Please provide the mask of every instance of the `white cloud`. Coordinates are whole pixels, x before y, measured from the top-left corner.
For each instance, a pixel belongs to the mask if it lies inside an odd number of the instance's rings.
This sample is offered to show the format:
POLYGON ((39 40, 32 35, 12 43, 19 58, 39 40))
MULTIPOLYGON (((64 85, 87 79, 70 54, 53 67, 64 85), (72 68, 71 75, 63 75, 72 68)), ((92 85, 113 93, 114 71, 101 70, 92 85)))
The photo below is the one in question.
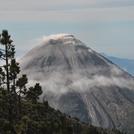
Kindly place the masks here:
POLYGON ((89 78, 78 73, 74 74, 64 74, 57 72, 52 72, 54 73, 49 75, 51 76, 47 76, 46 74, 42 74, 42 72, 33 72, 36 74, 31 75, 27 75, 29 76, 30 84, 28 84, 33 86, 36 83, 40 83, 42 87, 44 92, 48 92, 53 93, 56 95, 60 95, 64 94, 68 92, 74 91, 79 92, 86 92, 92 90, 92 88, 96 89, 98 87, 109 87, 105 90, 109 90, 112 88, 108 88, 112 86, 119 87, 123 89, 125 88, 132 89, 133 89, 134 85, 133 79, 120 77, 112 75, 109 77, 102 75, 95 75, 90 78, 89 78), (37 79, 39 80, 34 80, 37 79))

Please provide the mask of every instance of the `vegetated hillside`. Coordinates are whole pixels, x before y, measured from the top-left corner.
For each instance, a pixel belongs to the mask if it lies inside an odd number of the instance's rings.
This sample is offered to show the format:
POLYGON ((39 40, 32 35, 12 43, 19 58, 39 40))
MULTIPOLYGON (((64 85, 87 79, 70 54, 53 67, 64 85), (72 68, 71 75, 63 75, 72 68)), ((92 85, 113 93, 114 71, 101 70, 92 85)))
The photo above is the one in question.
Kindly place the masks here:
POLYGON ((65 34, 56 35, 50 36, 42 41, 42 43, 27 53, 21 60, 21 67, 24 73, 28 74, 29 79, 31 83, 36 82, 40 82, 42 86, 43 90, 45 94, 42 95, 42 101, 44 96, 46 98, 51 106, 73 117, 77 117, 82 121, 89 123, 93 125, 105 128, 116 128, 129 133, 133 134, 132 131, 134 131, 134 121, 131 117, 134 113, 134 79, 131 75, 124 71, 116 65, 106 58, 85 45, 84 43, 77 39, 73 35, 65 34))
MULTIPOLYGON (((22 111, 21 118, 14 126, 16 132, 12 133, 9 131, 10 125, 4 114, 2 115, 0 111, 0 134, 123 134, 117 130, 111 130, 99 128, 92 126, 88 126, 90 125, 82 123, 76 118, 71 118, 68 116, 64 114, 59 111, 54 109, 49 106, 47 101, 46 101, 43 103, 33 103, 24 101, 22 105, 22 111)), ((5 111, 5 114, 8 113, 8 111, 5 111)))

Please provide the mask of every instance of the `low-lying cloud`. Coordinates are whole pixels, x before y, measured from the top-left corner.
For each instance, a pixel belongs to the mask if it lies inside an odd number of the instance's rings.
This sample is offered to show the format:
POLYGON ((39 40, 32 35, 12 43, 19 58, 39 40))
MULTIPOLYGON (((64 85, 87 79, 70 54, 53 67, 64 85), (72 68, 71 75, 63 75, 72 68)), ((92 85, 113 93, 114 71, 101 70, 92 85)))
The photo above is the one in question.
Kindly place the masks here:
POLYGON ((64 94, 68 93, 73 91, 82 93, 83 92, 90 92, 93 88, 100 87, 107 87, 106 91, 111 89, 108 87, 114 86, 119 87, 123 89, 123 88, 127 88, 131 90, 132 89, 133 91, 134 87, 134 81, 132 78, 128 78, 118 77, 114 75, 111 75, 110 77, 103 75, 98 75, 96 74, 90 77, 90 78, 86 76, 82 75, 81 74, 81 73, 72 74, 66 73, 63 74, 58 72, 54 72, 48 75, 50 76, 46 76, 41 73, 34 73, 36 74, 30 73, 30 78, 29 76, 30 81, 30 85, 32 85, 37 82, 39 82, 41 85, 43 89, 44 93, 48 93, 46 92, 52 93, 58 96, 64 94))

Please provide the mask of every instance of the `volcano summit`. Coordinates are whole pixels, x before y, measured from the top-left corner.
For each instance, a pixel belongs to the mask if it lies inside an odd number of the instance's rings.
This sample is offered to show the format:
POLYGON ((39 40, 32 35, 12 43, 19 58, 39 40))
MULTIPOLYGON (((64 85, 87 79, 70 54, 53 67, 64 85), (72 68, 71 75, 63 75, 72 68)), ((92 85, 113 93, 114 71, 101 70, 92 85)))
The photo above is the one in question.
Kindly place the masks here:
POLYGON ((134 78, 126 72, 121 69, 103 56, 85 45, 84 43, 77 39, 73 35, 67 34, 57 34, 59 35, 54 35, 44 38, 41 44, 30 51, 21 59, 21 67, 24 73, 26 73, 31 82, 35 81, 41 83, 44 93, 41 98, 47 99, 50 105, 55 108, 73 117, 78 117, 82 121, 91 123, 93 125, 102 127, 107 128, 116 128, 127 132, 133 134, 134 130, 134 78))

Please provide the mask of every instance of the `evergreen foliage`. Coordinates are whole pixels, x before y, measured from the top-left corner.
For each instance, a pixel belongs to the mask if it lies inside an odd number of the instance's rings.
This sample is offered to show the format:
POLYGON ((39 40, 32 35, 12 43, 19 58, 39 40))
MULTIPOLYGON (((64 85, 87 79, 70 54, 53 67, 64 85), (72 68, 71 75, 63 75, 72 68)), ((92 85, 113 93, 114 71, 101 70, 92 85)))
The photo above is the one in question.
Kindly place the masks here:
POLYGON ((122 133, 116 130, 110 130, 94 127, 87 124, 81 123, 78 119, 72 118, 69 117, 59 111, 54 109, 49 106, 47 101, 42 102, 42 103, 38 101, 39 97, 42 93, 42 89, 39 83, 36 83, 34 87, 27 87, 28 79, 26 75, 24 74, 20 77, 18 77, 20 70, 19 63, 16 62, 15 55, 15 48, 12 44, 11 36, 9 35, 7 30, 3 30, 1 35, 0 36, 0 43, 2 44, 2 48, 0 50, 0 60, 4 60, 5 64, 4 65, 0 67, 0 134, 120 134, 122 133))

